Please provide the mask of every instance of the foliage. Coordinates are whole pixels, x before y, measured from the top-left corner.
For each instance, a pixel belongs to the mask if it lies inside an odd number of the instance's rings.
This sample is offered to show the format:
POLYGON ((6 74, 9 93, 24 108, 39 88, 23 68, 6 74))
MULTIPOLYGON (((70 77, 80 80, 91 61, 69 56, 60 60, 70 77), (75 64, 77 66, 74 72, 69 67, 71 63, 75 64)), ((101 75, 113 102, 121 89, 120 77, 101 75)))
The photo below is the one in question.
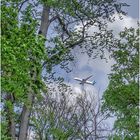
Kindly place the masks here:
POLYGON ((106 112, 110 111, 109 112, 114 115, 117 116, 117 119, 114 126, 115 132, 120 138, 121 139, 127 140, 129 139, 133 139, 138 140, 139 126, 138 122, 139 112, 138 108, 139 104, 139 82, 138 78, 139 70, 139 29, 130 28, 120 33, 120 39, 116 48, 114 48, 113 53, 112 55, 116 62, 117 63, 113 65, 112 70, 112 74, 109 75, 110 82, 107 89, 104 94, 103 99, 103 110, 106 112))
POLYGON ((45 53, 44 44, 45 40, 42 36, 38 36, 36 33, 37 22, 32 17, 30 13, 31 7, 32 9, 31 5, 27 6, 24 12, 20 18, 20 20, 18 16, 18 11, 15 3, 11 3, 9 6, 6 2, 2 1, 2 35, 1 40, 3 45, 1 50, 2 64, 1 62, 2 70, 1 68, 2 74, 2 100, 4 104, 3 108, 4 110, 9 112, 8 116, 11 115, 14 117, 13 113, 14 111, 14 107, 13 103, 19 104, 21 105, 25 102, 28 106, 30 103, 27 99, 27 95, 30 94, 29 91, 29 87, 31 87, 35 94, 39 94, 40 90, 44 89, 44 85, 41 78, 42 68, 42 62, 45 58, 46 57, 45 53), (33 78, 33 73, 36 73, 36 78, 33 78))
MULTIPOLYGON (((127 4, 112 0, 105 0, 101 1, 97 0, 80 0, 82 1, 70 0, 71 1, 63 0, 60 1, 56 0, 42 0, 46 5, 50 7, 51 11, 49 17, 50 15, 50 21, 52 24, 52 28, 55 33, 56 38, 61 42, 61 46, 62 44, 66 50, 66 48, 68 49, 64 54, 60 64, 61 64, 63 68, 66 68, 62 65, 64 65, 73 58, 70 54, 71 50, 76 46, 80 46, 80 50, 85 53, 87 53, 89 57, 93 57, 97 56, 97 54, 102 56, 103 50, 103 48, 107 46, 112 38, 112 36, 111 31, 107 31, 106 24, 106 22, 110 21, 113 22, 114 20, 114 15, 112 15, 116 12, 119 14, 125 14, 125 12, 120 9, 124 6, 127 6, 127 4), (99 29, 99 33, 92 32, 92 36, 88 34, 88 28, 95 26, 99 29)), ((54 45, 56 45, 54 38, 52 34, 50 41, 51 39, 51 49, 52 47, 52 43, 54 40, 54 45)))
POLYGON ((8 127, 7 121, 5 121, 1 123, 1 129, 2 131, 1 136, 1 140, 11 140, 11 136, 10 138, 7 134, 7 125, 8 127))
MULTIPOLYGON (((2 59, 2 67, 1 71, 2 79, 2 101, 3 105, 2 108, 6 113, 2 114, 3 116, 3 127, 7 126, 7 132, 2 132, 5 137, 8 137, 9 129, 12 123, 20 128, 24 121, 28 122, 30 115, 24 115, 24 113, 30 114, 33 101, 29 96, 33 94, 33 98, 40 97, 42 92, 47 92, 44 83, 42 79, 42 72, 45 65, 45 72, 51 72, 53 66, 61 64, 61 68, 65 68, 68 64, 68 60, 69 61, 73 60, 73 56, 71 55, 71 51, 74 47, 79 45, 84 46, 89 46, 86 51, 87 51, 90 57, 93 52, 93 49, 102 48, 108 44, 103 40, 110 39, 110 32, 107 32, 105 25, 106 25, 101 19, 112 21, 111 16, 116 11, 119 13, 123 13, 121 7, 126 5, 113 0, 95 1, 78 1, 72 0, 73 1, 62 0, 64 1, 44 0, 33 1, 25 0, 17 0, 13 1, 10 0, 6 1, 1 2, 2 15, 1 13, 2 25, 2 37, 1 35, 2 47, 1 53, 2 59), (40 20, 40 15, 38 11, 39 6, 45 7, 46 5, 50 8, 49 13, 49 22, 44 24, 46 27, 47 23, 51 29, 56 33, 47 39, 42 36, 37 34, 39 27, 37 26, 45 20, 43 19, 40 20), (87 29, 96 23, 99 28, 100 33, 94 33, 90 38, 87 34, 87 29), (74 28, 77 24, 81 26, 80 31, 74 28), (94 44, 89 45, 90 40, 94 44), (22 114, 24 117, 24 119, 22 118, 22 114), (51 22, 55 22, 54 24, 51 22)), ((28 128, 28 123, 25 126, 24 137, 28 128)), ((52 130, 53 133, 62 133, 56 130, 52 130)), ((10 129, 16 129, 16 127, 10 129)))
POLYGON ((3 43, 2 52, 2 91, 8 94, 13 94, 16 99, 16 101, 22 102, 26 100, 26 97, 29 91, 28 87, 30 86, 34 88, 36 94, 38 92, 37 90, 41 88, 42 81, 41 80, 41 72, 42 68, 41 61, 43 61, 45 57, 44 43, 45 39, 41 36, 36 35, 36 28, 37 24, 36 21, 31 18, 30 11, 30 6, 26 8, 25 13, 21 18, 21 22, 19 22, 18 16, 18 12, 15 7, 15 11, 14 9, 14 5, 10 6, 9 7, 2 3, 2 22, 3 20, 2 27, 2 45, 3 43), (31 75, 30 71, 34 71, 37 75, 37 81, 34 81, 34 80, 31 75))

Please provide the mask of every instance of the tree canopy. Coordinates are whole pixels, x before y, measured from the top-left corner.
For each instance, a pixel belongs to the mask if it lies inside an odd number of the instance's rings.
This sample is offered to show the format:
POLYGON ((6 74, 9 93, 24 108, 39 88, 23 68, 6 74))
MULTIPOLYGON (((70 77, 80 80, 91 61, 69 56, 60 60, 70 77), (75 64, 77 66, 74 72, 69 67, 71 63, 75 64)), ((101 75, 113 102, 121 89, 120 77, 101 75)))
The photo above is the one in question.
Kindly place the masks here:
POLYGON ((109 112, 111 114, 115 115, 117 118, 114 125, 115 132, 117 136, 113 138, 116 139, 125 139, 123 140, 133 139, 137 140, 139 137, 139 107, 139 55, 139 29, 135 29, 133 28, 127 29, 127 28, 122 32, 120 34, 120 39, 117 45, 115 49, 114 47, 113 53, 112 55, 116 62, 117 63, 112 66, 112 72, 109 77, 110 81, 108 87, 103 96, 103 109, 105 112, 109 112))
MULTIPOLYGON (((115 44, 111 43, 113 36, 112 32, 107 30, 107 22, 113 22, 114 20, 113 14, 117 12, 119 14, 126 14, 122 10, 122 6, 127 6, 127 4, 119 2, 116 0, 69 0, 60 0, 62 1, 54 0, 19 0, 11 1, 13 0, 3 1, 1 3, 1 10, 2 12, 1 17, 2 21, 1 26, 2 56, 1 70, 2 82, 2 139, 7 140, 13 139, 26 140, 28 136, 28 132, 30 124, 31 115, 36 99, 42 98, 42 94, 48 94, 49 84, 45 85, 45 78, 48 79, 48 77, 43 78, 43 73, 51 73, 54 66, 59 65, 63 69, 67 69, 68 63, 74 59, 70 51, 76 47, 84 48, 89 57, 94 57, 96 50, 101 57, 104 53, 104 49, 109 49, 115 44), (96 26, 99 30, 99 32, 93 32, 91 36, 87 32, 91 26, 96 26)), ((114 54, 114 56, 118 54, 114 54)))

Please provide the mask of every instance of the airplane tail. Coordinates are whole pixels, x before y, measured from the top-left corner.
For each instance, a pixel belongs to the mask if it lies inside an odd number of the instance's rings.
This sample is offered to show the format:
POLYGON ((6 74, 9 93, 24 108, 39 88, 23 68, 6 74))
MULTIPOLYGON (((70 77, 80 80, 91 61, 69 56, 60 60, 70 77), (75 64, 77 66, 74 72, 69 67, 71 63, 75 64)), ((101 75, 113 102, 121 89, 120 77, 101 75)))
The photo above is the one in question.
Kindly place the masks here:
POLYGON ((93 81, 92 84, 93 85, 97 82, 93 81))

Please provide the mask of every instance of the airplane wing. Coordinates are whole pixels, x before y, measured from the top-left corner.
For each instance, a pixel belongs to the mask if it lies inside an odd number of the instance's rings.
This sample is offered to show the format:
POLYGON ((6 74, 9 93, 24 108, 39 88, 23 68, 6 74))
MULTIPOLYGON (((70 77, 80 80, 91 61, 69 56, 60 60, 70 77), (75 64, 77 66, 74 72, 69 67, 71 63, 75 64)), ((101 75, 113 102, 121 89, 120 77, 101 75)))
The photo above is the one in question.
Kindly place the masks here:
POLYGON ((75 77, 74 80, 81 81, 82 81, 82 79, 75 77))
POLYGON ((84 79, 85 81, 92 77, 93 75, 90 76, 84 79))

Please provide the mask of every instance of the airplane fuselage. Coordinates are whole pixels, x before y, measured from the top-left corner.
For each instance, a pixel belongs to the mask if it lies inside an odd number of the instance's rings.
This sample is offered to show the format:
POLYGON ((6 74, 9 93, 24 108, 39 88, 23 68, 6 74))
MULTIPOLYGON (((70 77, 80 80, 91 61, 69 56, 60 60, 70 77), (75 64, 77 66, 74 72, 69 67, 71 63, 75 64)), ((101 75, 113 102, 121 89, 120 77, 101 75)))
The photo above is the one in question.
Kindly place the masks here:
POLYGON ((94 81, 92 82, 87 80, 91 77, 93 76, 90 76, 84 79, 77 78, 75 77, 74 79, 80 82, 81 85, 88 84, 94 85, 96 82, 94 81))

